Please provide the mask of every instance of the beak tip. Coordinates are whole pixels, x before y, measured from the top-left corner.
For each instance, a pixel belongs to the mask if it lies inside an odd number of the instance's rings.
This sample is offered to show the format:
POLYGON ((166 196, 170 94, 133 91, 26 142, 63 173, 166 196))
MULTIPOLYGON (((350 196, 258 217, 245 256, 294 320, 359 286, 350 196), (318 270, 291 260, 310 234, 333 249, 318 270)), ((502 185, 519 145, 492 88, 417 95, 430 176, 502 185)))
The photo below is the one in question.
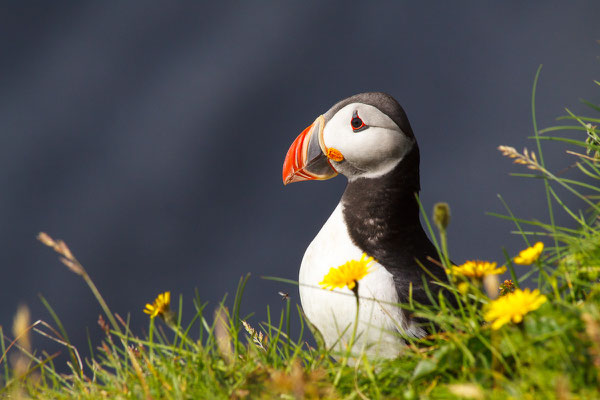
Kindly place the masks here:
POLYGON ((286 186, 291 183, 294 182, 294 178, 295 174, 293 173, 289 173, 284 175, 283 176, 283 185, 286 186))
MULTIPOLYGON (((291 166, 286 164, 289 164, 287 163, 288 162, 284 163, 282 177, 283 185, 285 186, 292 182, 293 181, 294 173, 293 168, 289 167, 291 166)), ((287 162, 287 157, 286 160, 287 162)))
POLYGON ((304 129, 300 135, 294 140, 287 153, 284 161, 282 175, 283 185, 286 186, 291 183, 309 180, 321 180, 328 179, 338 174, 329 163, 323 163, 322 158, 326 158, 321 149, 314 150, 309 161, 309 146, 315 147, 316 140, 320 140, 324 125, 324 120, 323 116, 319 116, 315 122, 304 129))

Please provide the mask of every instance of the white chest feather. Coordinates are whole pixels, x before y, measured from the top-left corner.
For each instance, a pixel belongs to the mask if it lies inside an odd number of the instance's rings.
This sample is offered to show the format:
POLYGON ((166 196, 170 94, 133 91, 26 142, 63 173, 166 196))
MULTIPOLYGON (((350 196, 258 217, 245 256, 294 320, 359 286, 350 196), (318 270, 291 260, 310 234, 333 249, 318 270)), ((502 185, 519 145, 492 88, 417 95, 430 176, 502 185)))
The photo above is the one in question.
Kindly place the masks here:
MULTIPOLYGON (((323 335, 328 348, 334 347, 339 351, 344 349, 350 338, 355 319, 356 301, 352 291, 346 288, 332 291, 319 288, 319 284, 330 268, 339 266, 352 259, 360 259, 362 252, 351 240, 344 222, 341 202, 309 246, 302 260, 299 277, 301 302, 307 316, 323 335)), ((365 350, 370 356, 393 357, 398 355, 404 344, 398 333, 402 331, 411 336, 420 337, 424 332, 405 319, 401 309, 393 304, 398 303, 398 297, 393 277, 384 267, 377 263, 371 263, 371 272, 360 281, 359 286, 360 305, 357 338, 354 350, 365 350)))

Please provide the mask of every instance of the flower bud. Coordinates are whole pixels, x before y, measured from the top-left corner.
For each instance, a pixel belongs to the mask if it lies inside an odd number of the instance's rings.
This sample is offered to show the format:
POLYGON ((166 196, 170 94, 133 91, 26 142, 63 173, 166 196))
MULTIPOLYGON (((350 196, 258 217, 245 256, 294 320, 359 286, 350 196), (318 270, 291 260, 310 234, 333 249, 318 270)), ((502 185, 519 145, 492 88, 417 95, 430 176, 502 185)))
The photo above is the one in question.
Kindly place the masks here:
POLYGON ((499 287, 501 297, 502 296, 507 295, 507 294, 512 293, 515 291, 515 286, 512 280, 505 280, 499 287))
POLYGON ((439 202, 434 205, 433 214, 433 220, 437 227, 441 231, 445 231, 449 224, 451 215, 450 214, 450 208, 448 204, 444 202, 439 202))

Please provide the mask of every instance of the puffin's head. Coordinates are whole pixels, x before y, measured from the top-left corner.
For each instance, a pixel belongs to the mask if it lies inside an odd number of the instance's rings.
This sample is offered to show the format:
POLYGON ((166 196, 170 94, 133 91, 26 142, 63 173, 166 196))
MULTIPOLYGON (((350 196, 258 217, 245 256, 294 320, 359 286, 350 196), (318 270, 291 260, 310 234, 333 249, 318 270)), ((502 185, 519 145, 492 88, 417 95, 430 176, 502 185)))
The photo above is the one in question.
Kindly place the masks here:
POLYGON ((412 130, 404 111, 395 99, 385 93, 361 93, 340 101, 324 114, 320 116, 296 138, 287 153, 283 167, 283 180, 284 184, 306 180, 323 180, 331 178, 342 172, 350 181, 359 178, 371 178, 383 175, 391 171, 416 144, 412 130))

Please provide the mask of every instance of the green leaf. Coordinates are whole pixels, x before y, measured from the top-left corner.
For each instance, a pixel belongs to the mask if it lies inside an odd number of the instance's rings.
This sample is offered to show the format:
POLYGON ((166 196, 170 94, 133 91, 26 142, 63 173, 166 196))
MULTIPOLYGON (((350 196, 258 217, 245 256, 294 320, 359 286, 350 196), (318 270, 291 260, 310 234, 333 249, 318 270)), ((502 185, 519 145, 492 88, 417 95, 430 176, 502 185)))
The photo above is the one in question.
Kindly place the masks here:
POLYGON ((313 335, 316 343, 319 350, 326 350, 326 346, 325 341, 323 336, 317 327, 313 324, 310 321, 302 309, 302 317, 303 317, 306 324, 313 335))
POLYGON ((416 380, 431 373, 437 369, 438 364, 438 360, 430 359, 423 359, 418 363, 413 372, 411 380, 416 380))

